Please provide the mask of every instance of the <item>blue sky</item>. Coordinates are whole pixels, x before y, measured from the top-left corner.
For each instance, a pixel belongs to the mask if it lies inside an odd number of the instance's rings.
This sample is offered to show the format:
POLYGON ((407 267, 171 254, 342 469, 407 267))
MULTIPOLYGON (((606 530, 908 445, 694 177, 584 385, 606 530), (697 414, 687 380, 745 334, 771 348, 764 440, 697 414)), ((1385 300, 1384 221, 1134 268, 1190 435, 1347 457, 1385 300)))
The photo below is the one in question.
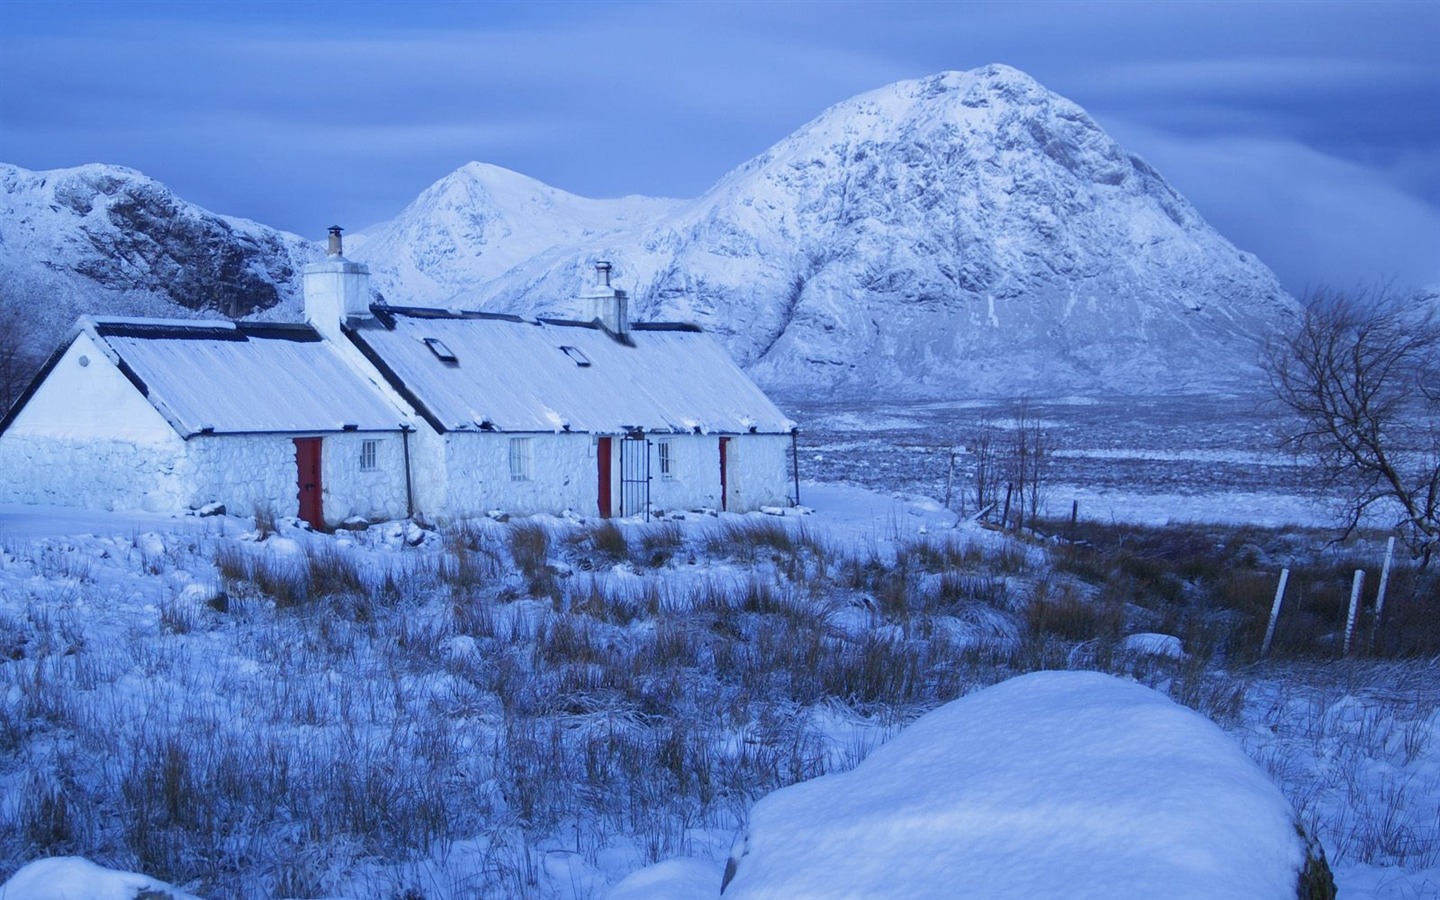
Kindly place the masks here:
POLYGON ((836 102, 894 81, 994 62, 1011 64, 1085 107, 1121 143, 1154 164, 1225 236, 1268 262, 1291 291, 1393 278, 1403 284, 1440 284, 1440 0, 1260 2, 846 2, 408 2, 48 2, 0 1, 0 160, 39 170, 103 161, 140 169, 195 203, 318 239, 334 221, 356 229, 393 216, 429 184, 471 159, 502 165, 582 196, 607 197, 631 193, 691 197, 836 102))

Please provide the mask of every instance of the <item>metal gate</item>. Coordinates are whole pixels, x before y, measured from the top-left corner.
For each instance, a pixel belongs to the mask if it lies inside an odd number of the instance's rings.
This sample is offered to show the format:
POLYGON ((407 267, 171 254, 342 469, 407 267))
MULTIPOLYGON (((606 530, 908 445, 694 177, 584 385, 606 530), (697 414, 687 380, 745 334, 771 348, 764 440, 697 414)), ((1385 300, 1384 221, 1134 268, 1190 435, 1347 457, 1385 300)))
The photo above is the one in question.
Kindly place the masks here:
POLYGON ((621 473, 620 516, 643 514, 648 522, 650 505, 650 442, 642 435, 627 435, 620 443, 620 467, 621 473))

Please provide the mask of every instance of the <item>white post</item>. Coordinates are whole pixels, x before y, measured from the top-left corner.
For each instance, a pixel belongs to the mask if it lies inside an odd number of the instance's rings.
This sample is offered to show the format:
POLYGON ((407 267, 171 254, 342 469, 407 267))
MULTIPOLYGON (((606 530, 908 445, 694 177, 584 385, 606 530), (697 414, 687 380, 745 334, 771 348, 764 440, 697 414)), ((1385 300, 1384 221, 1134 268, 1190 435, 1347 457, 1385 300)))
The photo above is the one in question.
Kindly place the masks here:
POLYGON ((1393 535, 1389 537, 1380 580, 1378 587, 1375 611, 1370 632, 1370 646, 1372 653, 1375 645, 1376 636, 1381 624, 1381 620, 1395 544, 1395 539, 1393 535))
POLYGON ((949 451, 949 459, 948 464, 944 506, 948 512, 951 506, 954 477, 956 462, 956 449, 952 446, 949 451))
POLYGON ((1273 603, 1266 632, 1262 645, 1261 656, 1267 656, 1270 650, 1279 615, 1284 594, 1288 580, 1289 568, 1282 568, 1279 582, 1273 603))
POLYGON ((1357 569, 1354 575, 1343 644, 1343 653, 1348 656, 1351 646, 1354 627, 1357 616, 1360 595, 1365 572, 1361 569, 1357 569))

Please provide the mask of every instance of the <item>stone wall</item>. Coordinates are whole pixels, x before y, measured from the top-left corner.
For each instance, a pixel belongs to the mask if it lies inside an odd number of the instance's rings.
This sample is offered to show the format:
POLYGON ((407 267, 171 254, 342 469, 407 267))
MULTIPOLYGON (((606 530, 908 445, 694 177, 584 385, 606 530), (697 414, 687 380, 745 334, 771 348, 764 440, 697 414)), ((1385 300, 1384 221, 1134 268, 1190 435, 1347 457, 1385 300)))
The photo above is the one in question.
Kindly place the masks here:
MULTIPOLYGON (((259 508, 266 508, 281 516, 298 515, 298 477, 294 435, 216 435, 193 437, 188 443, 196 474, 195 500, 199 503, 222 502, 230 513, 250 516, 259 508)), ((336 525, 352 517, 371 519, 393 519, 407 516, 402 438, 398 433, 377 434, 356 432, 323 436, 321 450, 322 509, 327 525, 336 525), (372 471, 361 471, 361 446, 365 440, 377 441, 376 468, 372 471)))
POLYGON ((491 510, 499 509, 513 514, 558 513, 568 510, 587 516, 596 515, 597 482, 594 438, 587 434, 547 434, 461 433, 446 436, 447 514, 458 517, 482 515, 491 510), (511 438, 528 439, 530 450, 530 479, 512 480, 510 468, 511 438))
POLYGON ((792 438, 788 435, 757 434, 733 436, 729 442, 727 450, 727 490, 729 494, 728 511, 739 512, 754 510, 764 506, 788 506, 793 498, 794 489, 791 465, 792 438))
POLYGON ((179 437, 162 444, 91 438, 30 435, 8 432, 0 438, 0 502, 116 510, 142 510, 160 513, 179 513, 190 504, 194 471, 179 437))
MULTIPOLYGON (((464 517, 499 509, 513 514, 556 513, 569 510, 586 517, 598 514, 598 438, 587 434, 519 434, 487 433, 445 435, 444 476, 447 481, 443 516, 464 517), (529 440, 531 453, 531 479, 511 480, 509 443, 514 436, 529 440)), ((650 500, 652 511, 666 511, 721 507, 719 437, 715 435, 650 435, 650 500), (658 445, 663 440, 669 443, 673 477, 666 479, 661 470, 658 445)), ((731 435, 726 453, 730 511, 748 511, 764 505, 788 506, 793 493, 789 435, 731 435)), ((612 512, 619 514, 621 492, 620 436, 611 439, 612 512)))

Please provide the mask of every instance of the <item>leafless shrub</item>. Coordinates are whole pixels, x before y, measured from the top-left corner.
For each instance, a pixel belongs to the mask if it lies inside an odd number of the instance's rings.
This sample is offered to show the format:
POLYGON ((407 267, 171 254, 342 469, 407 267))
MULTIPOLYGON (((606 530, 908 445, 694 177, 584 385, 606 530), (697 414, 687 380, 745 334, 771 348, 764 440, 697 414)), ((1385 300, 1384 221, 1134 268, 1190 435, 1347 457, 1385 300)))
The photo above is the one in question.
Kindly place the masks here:
POLYGON ((528 575, 543 569, 548 562, 551 538, 549 529, 539 522, 520 521, 510 524, 508 535, 509 547, 513 561, 520 570, 528 575))
POLYGON ((258 540, 263 541, 273 535, 278 533, 278 516, 273 506, 267 503, 256 504, 253 515, 258 540))
POLYGON ((1124 623, 1123 611, 1115 606, 1086 600, 1068 585, 1053 586, 1043 581, 1037 584, 1036 592, 1024 609, 1025 621, 1031 632, 1037 635, 1052 635, 1072 641, 1082 641, 1099 637, 1118 638, 1124 623))
POLYGON ((354 554, 343 553, 330 542, 318 544, 308 544, 304 551, 308 596, 316 599, 337 595, 362 595, 370 591, 370 586, 354 554))
POLYGON ((623 528, 613 519, 602 519, 587 524, 575 532, 570 538, 572 542, 604 560, 614 563, 628 559, 631 551, 630 543, 623 528))

